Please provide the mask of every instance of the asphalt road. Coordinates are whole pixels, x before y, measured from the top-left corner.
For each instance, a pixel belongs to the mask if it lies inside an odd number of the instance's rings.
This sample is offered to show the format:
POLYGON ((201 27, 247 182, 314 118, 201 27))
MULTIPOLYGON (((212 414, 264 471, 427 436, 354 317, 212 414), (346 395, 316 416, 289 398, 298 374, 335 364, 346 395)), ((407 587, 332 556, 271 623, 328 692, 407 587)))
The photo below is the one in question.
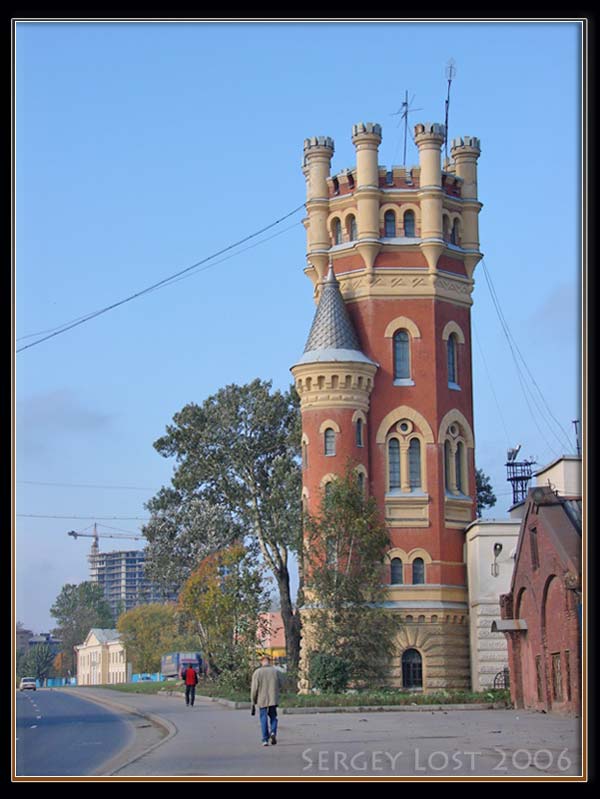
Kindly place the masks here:
POLYGON ((581 767, 580 719, 515 710, 465 710, 368 712, 301 715, 280 714, 277 746, 262 747, 258 716, 252 717, 249 710, 232 710, 197 696, 194 708, 186 708, 181 695, 174 697, 121 693, 107 689, 77 689, 99 698, 116 699, 124 705, 165 718, 177 728, 178 734, 113 773, 120 778, 190 776, 307 776, 326 779, 378 776, 524 777, 577 775, 581 767))
POLYGON ((90 774, 105 761, 130 744, 134 736, 133 728, 123 715, 64 691, 48 689, 34 691, 17 692, 16 703, 16 776, 85 776, 90 774))

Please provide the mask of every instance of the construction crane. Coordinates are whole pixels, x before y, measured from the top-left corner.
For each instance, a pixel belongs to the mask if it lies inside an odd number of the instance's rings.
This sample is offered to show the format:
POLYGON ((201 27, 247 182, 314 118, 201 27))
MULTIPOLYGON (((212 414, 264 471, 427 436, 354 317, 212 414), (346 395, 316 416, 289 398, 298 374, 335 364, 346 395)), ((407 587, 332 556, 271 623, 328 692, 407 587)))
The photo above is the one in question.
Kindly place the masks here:
POLYGON ((93 533, 86 533, 73 531, 69 531, 67 534, 75 539, 79 537, 88 537, 93 538, 92 547, 98 548, 98 538, 112 538, 127 539, 140 540, 145 539, 143 535, 124 534, 112 533, 98 533, 96 523, 94 523, 94 529, 93 533))

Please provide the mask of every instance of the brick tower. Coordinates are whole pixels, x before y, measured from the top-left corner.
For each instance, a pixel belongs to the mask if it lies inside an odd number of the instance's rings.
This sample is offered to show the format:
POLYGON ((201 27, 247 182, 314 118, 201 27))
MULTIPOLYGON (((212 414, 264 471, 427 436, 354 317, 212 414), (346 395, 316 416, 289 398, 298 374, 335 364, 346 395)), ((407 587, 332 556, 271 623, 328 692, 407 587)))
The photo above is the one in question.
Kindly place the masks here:
MULTIPOLYGON (((392 548, 385 555, 388 607, 401 618, 398 653, 390 678, 394 685, 415 689, 469 688, 468 600, 463 530, 475 516, 475 492, 470 313, 473 271, 481 256, 478 237, 477 161, 480 151, 478 138, 466 137, 453 140, 450 160, 441 168, 444 126, 428 123, 414 126, 420 165, 411 169, 379 167, 380 125, 361 122, 352 128, 357 166, 332 176, 333 139, 321 136, 305 140, 303 171, 307 181, 307 274, 313 283, 317 309, 304 353, 292 370, 301 400, 303 435, 303 500, 309 512, 317 510, 327 482, 343 473, 350 458, 363 477, 366 492, 375 497, 389 528, 392 548)), ((301 657, 305 669, 311 639, 308 624, 301 657)))

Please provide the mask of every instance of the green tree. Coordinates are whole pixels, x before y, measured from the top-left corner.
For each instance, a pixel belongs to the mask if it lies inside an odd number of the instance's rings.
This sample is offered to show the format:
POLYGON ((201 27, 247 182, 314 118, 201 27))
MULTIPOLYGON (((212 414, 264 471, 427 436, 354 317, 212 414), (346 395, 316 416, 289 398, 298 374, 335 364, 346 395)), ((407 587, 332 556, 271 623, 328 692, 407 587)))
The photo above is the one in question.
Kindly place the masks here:
POLYGON ((32 647, 25 656, 22 666, 25 672, 22 676, 34 677, 42 682, 47 678, 53 675, 54 671, 53 666, 55 655, 51 648, 46 644, 39 644, 32 647))
POLYGON ((348 467, 344 476, 332 482, 323 497, 318 514, 306 516, 306 595, 310 632, 307 636, 312 652, 328 656, 335 656, 348 664, 351 677, 356 684, 365 684, 384 679, 394 651, 398 623, 395 616, 383 608, 387 590, 383 580, 383 555, 390 545, 389 535, 374 498, 367 499, 354 471, 348 467))
POLYGON ((490 478, 480 469, 476 469, 476 502, 477 506, 476 510, 478 519, 485 508, 494 506, 497 500, 493 490, 490 478))
POLYGON ((82 644, 92 627, 107 628, 113 628, 114 621, 110 606, 106 600, 101 585, 87 581, 77 584, 68 584, 64 585, 50 610, 51 615, 57 620, 57 626, 53 632, 62 640, 63 664, 64 673, 75 673, 74 645, 82 644))
POLYGON ((193 623, 201 642, 201 649, 212 673, 222 677, 225 671, 227 678, 239 687, 248 687, 252 665, 256 658, 257 640, 259 629, 259 614, 267 610, 269 602, 268 593, 264 590, 260 571, 244 546, 238 543, 210 555, 205 558, 184 584, 179 597, 179 607, 193 623))
POLYGON ((164 489, 146 505, 153 518, 143 531, 149 542, 147 573, 151 576, 164 572, 175 581, 186 573, 181 564, 197 565, 202 556, 226 546, 243 535, 245 542, 256 547, 276 581, 290 667, 297 666, 300 640, 300 620, 291 600, 289 557, 291 552, 298 553, 302 584, 301 533, 301 473, 299 461, 301 432, 299 399, 293 386, 287 392, 271 391, 271 382, 257 379, 245 386, 229 385, 207 399, 202 405, 187 404, 174 418, 165 435, 153 444, 162 456, 175 458, 178 464, 172 479, 172 488, 164 489))
POLYGON ((127 661, 131 663, 134 672, 156 672, 160 670, 162 655, 172 651, 195 649, 197 645, 182 630, 176 606, 172 604, 151 603, 135 607, 120 616, 117 622, 117 626, 126 654, 127 661))

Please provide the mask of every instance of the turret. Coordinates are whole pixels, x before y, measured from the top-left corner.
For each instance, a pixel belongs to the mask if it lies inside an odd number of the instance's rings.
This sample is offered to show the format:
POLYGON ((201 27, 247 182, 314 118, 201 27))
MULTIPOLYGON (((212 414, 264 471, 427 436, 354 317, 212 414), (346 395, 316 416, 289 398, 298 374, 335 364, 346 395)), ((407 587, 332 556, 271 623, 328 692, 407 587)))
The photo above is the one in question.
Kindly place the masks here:
POLYGON ((327 220, 329 209, 327 179, 330 174, 331 160, 334 150, 334 142, 330 137, 321 136, 304 139, 304 147, 303 171, 307 184, 307 201, 306 205, 308 216, 305 222, 307 230, 308 248, 307 257, 317 274, 311 272, 311 278, 315 284, 326 276, 330 242, 327 226, 327 220))
POLYGON ((445 127, 437 123, 427 123, 415 125, 415 143, 419 149, 420 171, 420 187, 419 196, 421 208, 421 241, 420 248, 426 258, 430 271, 435 271, 439 257, 444 249, 442 226, 442 214, 443 194, 441 182, 441 148, 445 139, 445 127))
POLYGON ((358 242, 356 246, 364 261, 367 271, 371 272, 377 255, 381 247, 379 225, 379 203, 380 199, 379 180, 378 149, 382 139, 381 126, 375 123, 360 123, 353 125, 352 131, 352 140, 356 150, 357 165, 356 176, 357 187, 355 193, 357 204, 357 212, 358 242))
POLYGON ((465 259, 465 264, 468 273, 471 277, 475 267, 482 256, 479 250, 478 214, 482 206, 477 197, 477 161, 480 154, 480 143, 479 138, 468 136, 452 139, 451 152, 455 165, 456 175, 463 180, 461 196, 464 200, 462 214, 463 229, 462 248, 470 252, 465 259))

